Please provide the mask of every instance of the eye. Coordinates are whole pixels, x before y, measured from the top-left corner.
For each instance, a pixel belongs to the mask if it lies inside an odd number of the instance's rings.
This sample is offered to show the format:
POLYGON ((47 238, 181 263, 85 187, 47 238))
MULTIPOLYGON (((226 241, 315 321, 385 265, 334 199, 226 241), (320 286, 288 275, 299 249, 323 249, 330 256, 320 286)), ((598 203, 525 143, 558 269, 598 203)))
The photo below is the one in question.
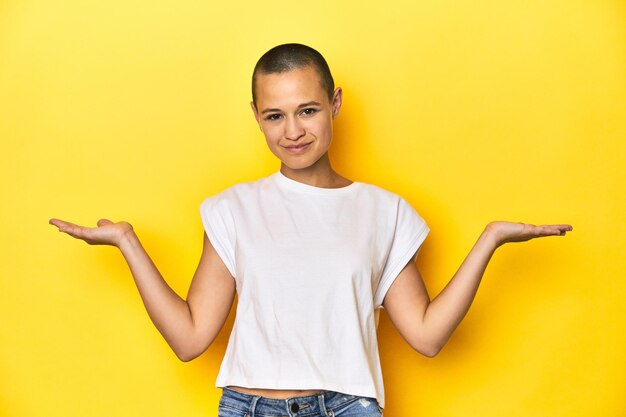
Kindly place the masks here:
POLYGON ((312 115, 317 112, 317 109, 311 108, 307 108, 303 110, 303 113, 305 113, 305 115, 312 115))
POLYGON ((270 114, 264 119, 267 120, 271 120, 269 121, 277 120, 280 116, 280 114, 270 114))

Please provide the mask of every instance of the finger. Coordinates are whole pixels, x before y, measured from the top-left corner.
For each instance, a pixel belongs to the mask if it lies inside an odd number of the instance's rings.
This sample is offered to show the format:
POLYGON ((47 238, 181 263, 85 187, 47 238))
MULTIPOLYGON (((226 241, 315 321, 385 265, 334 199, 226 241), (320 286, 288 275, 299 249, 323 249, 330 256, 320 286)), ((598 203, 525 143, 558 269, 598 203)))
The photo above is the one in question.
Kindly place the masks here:
POLYGON ((60 225, 59 230, 61 232, 63 232, 77 239, 86 240, 86 241, 92 239, 93 229, 68 222, 64 222, 64 224, 60 225))
POLYGON ((539 233, 544 236, 559 235, 563 236, 564 234, 565 236, 566 231, 571 230, 571 226, 567 225, 541 225, 543 226, 539 226, 539 233))
POLYGON ((573 227, 569 224, 551 224, 547 225, 543 225, 546 226, 558 228, 561 230, 573 230, 573 227))
POLYGON ((558 234, 560 233, 560 231, 548 225, 541 225, 539 226, 535 226, 534 232, 539 236, 548 236, 558 234))
POLYGON ((550 228, 557 231, 560 235, 564 235, 567 231, 572 231, 573 229, 574 228, 570 225, 566 224, 560 224, 556 225, 545 225, 550 228))
POLYGON ((60 227, 60 231, 64 232, 75 238, 82 239, 87 239, 88 229, 82 226, 74 225, 69 225, 61 228, 60 227))
POLYGON ((556 234, 554 229, 553 229, 547 225, 529 225, 529 228, 526 234, 528 237, 533 238, 539 237, 550 236, 556 234))
POLYGON ((113 224, 113 222, 107 219, 100 219, 97 223, 97 224, 99 227, 107 225, 113 224))
POLYGON ((48 223, 58 227, 61 224, 65 222, 63 221, 55 218, 51 218, 48 223))
POLYGON ((49 223, 54 225, 61 229, 62 228, 66 228, 74 226, 78 226, 76 224, 58 219, 53 219, 50 219, 49 223))
POLYGON ((557 227, 561 230, 572 231, 573 229, 572 225, 566 224, 558 224, 553 226, 557 227))

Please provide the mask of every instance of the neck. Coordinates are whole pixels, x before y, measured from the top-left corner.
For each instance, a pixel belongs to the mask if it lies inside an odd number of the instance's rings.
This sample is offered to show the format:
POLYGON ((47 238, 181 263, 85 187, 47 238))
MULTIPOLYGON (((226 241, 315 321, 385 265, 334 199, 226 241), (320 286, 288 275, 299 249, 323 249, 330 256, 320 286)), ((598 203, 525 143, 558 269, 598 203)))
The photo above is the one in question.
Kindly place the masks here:
POLYGON ((317 161, 318 162, 306 168, 298 169, 293 169, 282 163, 281 164, 280 172, 287 177, 296 181, 309 185, 322 188, 336 188, 346 186, 352 182, 341 176, 332 169, 329 159, 326 156, 317 161))

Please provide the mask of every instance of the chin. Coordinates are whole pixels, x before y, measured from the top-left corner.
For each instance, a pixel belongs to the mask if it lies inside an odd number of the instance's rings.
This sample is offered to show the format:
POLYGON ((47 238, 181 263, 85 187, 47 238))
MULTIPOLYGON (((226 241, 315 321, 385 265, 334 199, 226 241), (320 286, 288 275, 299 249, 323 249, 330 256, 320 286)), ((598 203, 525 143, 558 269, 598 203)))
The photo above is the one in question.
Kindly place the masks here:
POLYGON ((293 161, 289 161, 281 160, 282 165, 283 165, 287 167, 292 170, 300 170, 311 167, 314 164, 304 162, 298 163, 293 163, 293 161))

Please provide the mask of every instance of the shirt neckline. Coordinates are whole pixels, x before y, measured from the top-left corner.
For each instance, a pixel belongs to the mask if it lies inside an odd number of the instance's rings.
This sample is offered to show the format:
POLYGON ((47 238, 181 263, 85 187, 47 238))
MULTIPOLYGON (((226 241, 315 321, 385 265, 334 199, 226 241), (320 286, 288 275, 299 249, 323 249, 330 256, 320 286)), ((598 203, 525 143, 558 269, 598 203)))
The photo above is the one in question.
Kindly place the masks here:
POLYGON ((346 186, 337 188, 326 188, 309 185, 292 179, 286 176, 279 170, 273 175, 278 183, 283 186, 292 190, 297 191, 322 195, 336 195, 348 193, 357 188, 360 184, 360 182, 354 181, 350 184, 346 186))

